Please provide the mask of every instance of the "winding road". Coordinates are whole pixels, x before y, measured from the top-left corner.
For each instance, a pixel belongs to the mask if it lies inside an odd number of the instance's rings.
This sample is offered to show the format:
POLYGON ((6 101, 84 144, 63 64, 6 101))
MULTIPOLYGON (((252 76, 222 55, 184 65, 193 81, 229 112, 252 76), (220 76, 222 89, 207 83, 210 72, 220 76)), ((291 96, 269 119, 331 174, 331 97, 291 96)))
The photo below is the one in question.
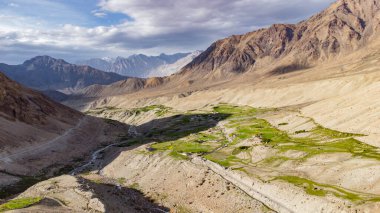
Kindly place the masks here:
POLYGON ((55 138, 44 143, 40 143, 35 145, 30 146, 26 148, 17 150, 17 151, 11 154, 6 155, 4 154, 0 154, 0 161, 7 163, 12 162, 12 158, 18 158, 25 154, 33 152, 50 148, 51 146, 60 141, 66 137, 68 137, 74 133, 77 130, 81 128, 83 124, 89 121, 90 117, 86 116, 79 121, 76 126, 73 127, 64 132, 63 134, 55 138))

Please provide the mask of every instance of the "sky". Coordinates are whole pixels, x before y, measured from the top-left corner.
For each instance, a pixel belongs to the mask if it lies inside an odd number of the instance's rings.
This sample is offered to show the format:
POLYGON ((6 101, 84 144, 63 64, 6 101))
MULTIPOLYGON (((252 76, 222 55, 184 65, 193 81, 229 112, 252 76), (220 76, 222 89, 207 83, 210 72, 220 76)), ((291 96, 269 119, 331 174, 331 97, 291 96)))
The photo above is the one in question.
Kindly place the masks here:
POLYGON ((47 55, 73 62, 89 58, 127 56, 134 54, 156 55, 163 53, 191 52, 197 50, 205 50, 213 41, 237 34, 242 34, 277 23, 296 23, 307 18, 329 6, 335 0, 0 0, 0 63, 19 64, 28 59, 38 55, 47 55))

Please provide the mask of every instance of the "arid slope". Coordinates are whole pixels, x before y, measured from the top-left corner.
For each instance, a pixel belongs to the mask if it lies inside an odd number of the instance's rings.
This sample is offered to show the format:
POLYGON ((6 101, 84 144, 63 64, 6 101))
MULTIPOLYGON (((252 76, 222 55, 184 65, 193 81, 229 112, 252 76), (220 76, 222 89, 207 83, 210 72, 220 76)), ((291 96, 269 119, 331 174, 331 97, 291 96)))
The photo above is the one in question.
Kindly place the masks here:
POLYGON ((0 157, 0 198, 6 197, 19 187, 11 183, 23 182, 21 188, 25 186, 25 180, 30 180, 37 177, 42 179, 50 176, 56 173, 60 173, 60 169, 70 170, 69 166, 82 159, 95 149, 102 144, 107 144, 120 134, 120 129, 123 130, 123 125, 115 124, 111 125, 105 122, 101 119, 90 117, 51 100, 36 91, 26 88, 11 80, 0 72, 0 142, 1 146, 0 157), (3 190, 2 187, 8 187, 8 189, 3 190))

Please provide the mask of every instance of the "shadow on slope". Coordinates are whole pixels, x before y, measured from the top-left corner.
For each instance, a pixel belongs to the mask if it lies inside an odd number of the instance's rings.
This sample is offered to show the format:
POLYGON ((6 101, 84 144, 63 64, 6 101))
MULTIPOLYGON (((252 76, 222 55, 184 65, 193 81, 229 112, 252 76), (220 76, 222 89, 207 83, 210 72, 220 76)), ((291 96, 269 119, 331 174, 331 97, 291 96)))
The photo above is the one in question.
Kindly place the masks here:
POLYGON ((154 120, 144 124, 137 127, 138 131, 143 134, 143 139, 147 140, 146 144, 152 142, 164 142, 170 140, 177 140, 192 134, 204 131, 216 126, 219 122, 228 118, 231 114, 218 113, 210 114, 194 114, 176 115, 171 117, 160 119, 154 120))
POLYGON ((289 73, 294 72, 311 68, 311 66, 304 64, 298 63, 294 63, 292 64, 279 66, 275 68, 269 72, 269 75, 281 75, 289 73))
MULTIPOLYGON (((130 131, 121 137, 121 141, 125 141, 126 142, 117 146, 123 148, 121 147, 139 146, 153 142, 160 143, 171 141, 176 141, 180 139, 188 136, 194 134, 207 130, 216 126, 219 122, 224 120, 231 116, 230 114, 218 113, 205 113, 203 114, 184 114, 153 120, 151 121, 136 127, 134 131, 130 131)), ((119 149, 116 153, 112 154, 112 157, 107 159, 103 162, 101 167, 103 168, 114 161, 120 154, 125 149, 119 149)))
POLYGON ((84 190, 90 190, 94 192, 97 196, 96 197, 104 204, 105 212, 113 213, 124 212, 128 212, 132 213, 136 212, 146 212, 155 213, 170 212, 170 209, 160 205, 156 204, 151 198, 147 197, 141 192, 138 189, 122 187, 120 186, 118 187, 113 184, 103 183, 97 183, 89 181, 82 178, 79 180, 85 184, 81 184, 84 188, 84 190))
MULTIPOLYGON (((153 120, 136 127, 132 126, 120 139, 120 143, 115 144, 114 147, 119 147, 119 149, 114 149, 108 154, 106 159, 100 157, 101 161, 92 165, 100 169, 105 167, 119 157, 120 154, 127 149, 134 148, 146 144, 154 142, 160 143, 170 141, 175 141, 188 136, 194 134, 207 130, 216 126, 219 122, 228 118, 231 114, 217 113, 211 113, 207 114, 184 114, 153 120)), ((119 180, 108 180, 105 176, 101 181, 91 181, 81 178, 83 185, 94 192, 104 205, 106 212, 120 212, 121 209, 126 212, 170 212, 168 208, 157 205, 154 201, 142 194, 138 189, 123 187, 119 180)), ((116 125, 120 123, 117 121, 107 120, 110 124, 114 123, 116 125)), ((87 173, 85 168, 81 173, 87 173)))

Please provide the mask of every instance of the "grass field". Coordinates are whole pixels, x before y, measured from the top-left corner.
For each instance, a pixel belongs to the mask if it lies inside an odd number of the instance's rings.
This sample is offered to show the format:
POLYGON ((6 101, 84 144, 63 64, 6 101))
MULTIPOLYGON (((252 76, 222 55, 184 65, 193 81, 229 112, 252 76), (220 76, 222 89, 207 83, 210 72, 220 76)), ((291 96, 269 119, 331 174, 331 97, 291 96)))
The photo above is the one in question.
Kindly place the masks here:
POLYGON ((6 211, 20 209, 28 207, 35 204, 39 203, 42 199, 41 197, 35 197, 33 198, 21 198, 8 201, 8 202, 1 205, 0 206, 0 212, 4 212, 6 211))

